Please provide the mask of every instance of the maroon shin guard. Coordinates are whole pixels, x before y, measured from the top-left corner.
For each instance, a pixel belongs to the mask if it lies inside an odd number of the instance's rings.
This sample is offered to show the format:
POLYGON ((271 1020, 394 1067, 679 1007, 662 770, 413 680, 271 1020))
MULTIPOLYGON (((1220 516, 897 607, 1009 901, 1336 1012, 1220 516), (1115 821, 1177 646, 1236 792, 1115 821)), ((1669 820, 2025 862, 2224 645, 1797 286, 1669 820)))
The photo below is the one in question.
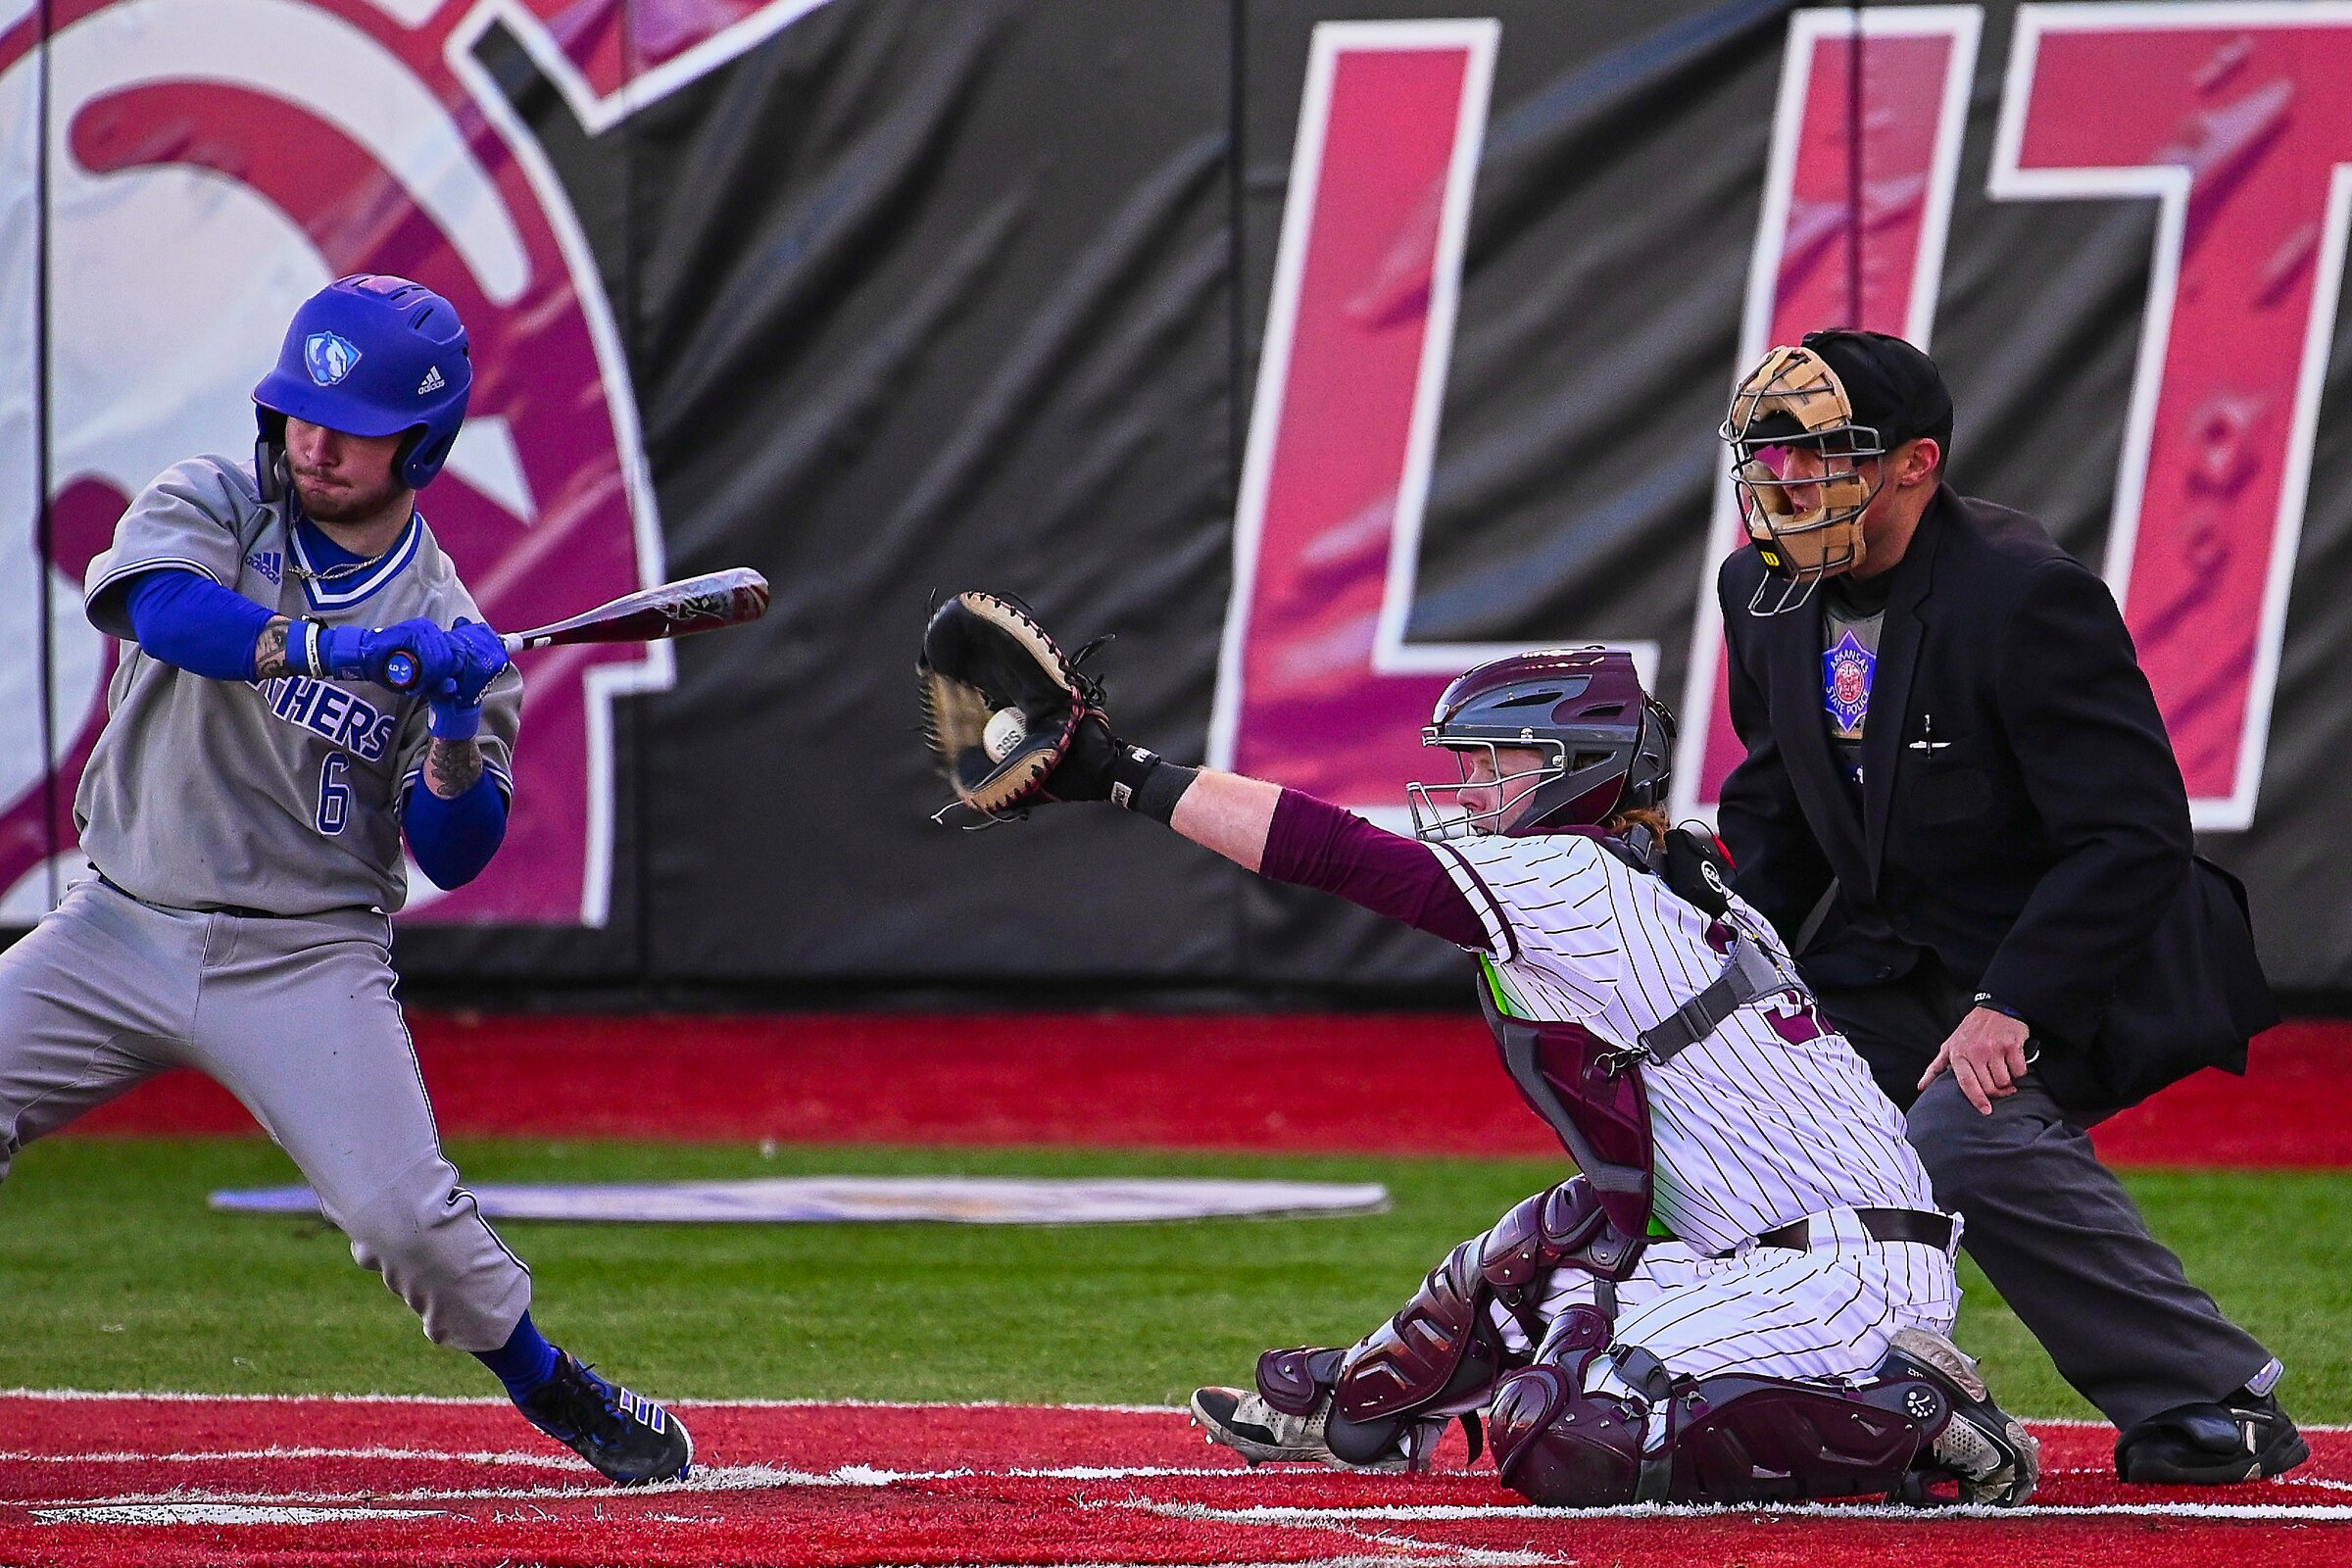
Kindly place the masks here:
POLYGON ((1598 1309, 1577 1305, 1556 1321, 1544 1349, 1549 1358, 1510 1373, 1498 1386, 1491 1418, 1496 1469, 1503 1484, 1542 1504, 1592 1507, 1632 1502, 1638 1495, 1643 1459, 1644 1409, 1641 1402, 1583 1394, 1589 1364, 1606 1351, 1611 1327, 1598 1309))
POLYGON ((1692 1381, 1666 1379, 1656 1361, 1636 1349, 1608 1350, 1608 1326, 1596 1310, 1579 1306, 1558 1321, 1539 1362, 1504 1376, 1495 1393, 1492 1436, 1501 1481, 1539 1504, 1592 1508, 1633 1502, 1771 1502, 1895 1494, 1915 1458, 1950 1417, 1943 1391, 1925 1379, 1887 1374, 1856 1389, 1737 1374, 1692 1381), (1662 1443, 1644 1447, 1652 1400, 1583 1393, 1592 1362, 1604 1354, 1622 1363, 1621 1377, 1654 1396, 1665 1410, 1662 1443))

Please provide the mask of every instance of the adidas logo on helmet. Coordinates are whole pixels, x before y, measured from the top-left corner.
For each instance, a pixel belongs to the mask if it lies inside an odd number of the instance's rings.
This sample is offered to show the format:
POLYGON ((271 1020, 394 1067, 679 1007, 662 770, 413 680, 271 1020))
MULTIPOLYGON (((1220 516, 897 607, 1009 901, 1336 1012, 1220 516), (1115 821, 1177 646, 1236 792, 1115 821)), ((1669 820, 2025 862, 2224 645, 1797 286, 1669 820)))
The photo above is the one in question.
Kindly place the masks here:
POLYGON ((417 396, 424 396, 443 389, 447 384, 438 366, 431 366, 416 390, 417 396))

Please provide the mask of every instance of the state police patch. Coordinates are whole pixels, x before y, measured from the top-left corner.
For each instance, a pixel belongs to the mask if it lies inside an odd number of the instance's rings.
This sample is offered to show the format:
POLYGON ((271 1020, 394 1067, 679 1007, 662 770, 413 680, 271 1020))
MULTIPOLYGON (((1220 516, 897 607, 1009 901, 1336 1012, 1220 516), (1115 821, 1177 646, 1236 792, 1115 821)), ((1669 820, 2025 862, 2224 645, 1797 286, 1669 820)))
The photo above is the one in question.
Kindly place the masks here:
POLYGON ((318 386, 330 386, 338 383, 349 375, 361 357, 361 351, 348 340, 330 330, 311 333, 305 340, 305 365, 311 377, 318 386))
POLYGON ((1876 653, 1861 643, 1850 628, 1823 656, 1825 707, 1835 726, 1836 739, 1851 741, 1861 739, 1876 663, 1876 653))

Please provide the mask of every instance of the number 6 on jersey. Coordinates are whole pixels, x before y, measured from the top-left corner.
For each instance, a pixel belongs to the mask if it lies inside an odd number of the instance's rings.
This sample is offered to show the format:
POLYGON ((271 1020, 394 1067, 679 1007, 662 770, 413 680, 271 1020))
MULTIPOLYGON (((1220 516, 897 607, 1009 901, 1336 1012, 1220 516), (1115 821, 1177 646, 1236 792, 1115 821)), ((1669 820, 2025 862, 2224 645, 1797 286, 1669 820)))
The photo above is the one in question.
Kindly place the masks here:
POLYGON ((349 820, 351 790, 345 782, 350 760, 348 754, 338 751, 328 754, 323 760, 320 772, 315 823, 319 833, 330 836, 342 834, 349 820))

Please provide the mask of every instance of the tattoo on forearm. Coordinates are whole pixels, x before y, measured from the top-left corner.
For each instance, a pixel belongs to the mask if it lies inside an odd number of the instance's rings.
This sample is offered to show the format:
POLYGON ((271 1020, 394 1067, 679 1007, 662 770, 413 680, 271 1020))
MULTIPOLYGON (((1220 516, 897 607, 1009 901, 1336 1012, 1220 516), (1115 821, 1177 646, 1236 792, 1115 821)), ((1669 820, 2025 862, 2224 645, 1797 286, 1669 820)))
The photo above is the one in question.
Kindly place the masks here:
POLYGON ((429 742, 422 775, 432 793, 444 799, 454 799, 472 787, 482 775, 484 764, 480 748, 474 739, 451 740, 435 737, 429 742))
POLYGON ((272 617, 264 627, 257 641, 255 653, 256 679, 271 679, 291 673, 286 657, 291 621, 288 616, 278 615, 272 617))

